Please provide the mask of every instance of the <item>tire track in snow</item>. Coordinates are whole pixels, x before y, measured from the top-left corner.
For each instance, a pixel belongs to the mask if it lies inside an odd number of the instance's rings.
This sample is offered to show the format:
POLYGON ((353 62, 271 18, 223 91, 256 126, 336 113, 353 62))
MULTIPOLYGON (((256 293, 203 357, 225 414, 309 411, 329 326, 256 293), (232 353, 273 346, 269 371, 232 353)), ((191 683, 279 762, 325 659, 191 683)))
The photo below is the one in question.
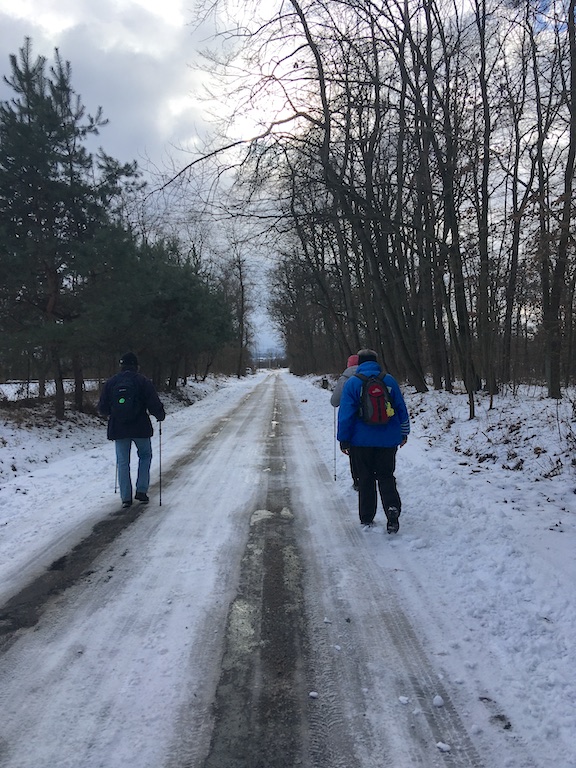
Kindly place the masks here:
MULTIPOLYGON (((53 562, 45 572, 25 585, 0 607, 0 651, 7 649, 15 639, 17 631, 36 625, 46 605, 56 594, 60 594, 78 581, 98 556, 103 552, 130 526, 145 512, 150 510, 153 506, 134 504, 130 509, 110 515, 95 524, 91 532, 80 541, 67 553, 53 562)), ((232 412, 242 412, 243 407, 250 403, 257 404, 264 382, 262 382, 228 413, 222 416, 217 423, 212 425, 207 433, 193 444, 189 450, 164 473, 164 485, 168 484, 180 475, 195 460, 213 446, 214 440, 230 422, 232 412)), ((151 493, 158 492, 158 484, 153 484, 150 489, 151 493)))
POLYGON ((268 470, 266 483, 262 487, 258 507, 251 516, 249 539, 243 556, 238 592, 229 610, 221 674, 214 703, 215 724, 209 751, 202 768, 283 768, 287 766, 308 764, 306 714, 308 699, 303 672, 306 635, 301 608, 302 602, 301 569, 299 555, 295 546, 289 489, 286 481, 281 409, 276 396, 267 440, 268 470))
POLYGON ((151 503, 135 524, 130 526, 93 559, 79 580, 64 591, 49 596, 32 631, 24 628, 15 634, 10 649, 0 657, 0 704, 3 714, 0 736, 2 768, 34 768, 38 765, 56 765, 66 768, 123 768, 127 765, 157 768, 180 750, 176 747, 190 738, 188 729, 192 724, 194 744, 187 754, 205 754, 211 727, 209 708, 216 684, 224 617, 233 596, 256 487, 264 470, 261 437, 267 425, 261 411, 272 405, 266 390, 259 384, 241 408, 233 407, 193 456, 194 461, 169 481, 165 505, 160 509, 151 503), (212 526, 218 527, 219 535, 214 537, 212 526), (187 713, 185 724, 180 716, 183 710, 187 713))
POLYGON ((311 637, 312 663, 318 679, 319 703, 325 688, 339 724, 343 722, 355 744, 357 765, 367 768, 383 766, 457 766, 461 768, 481 768, 484 764, 461 719, 415 631, 403 612, 395 593, 394 582, 375 564, 366 548, 366 536, 382 536, 381 546, 386 547, 387 538, 382 525, 369 533, 360 531, 356 510, 349 510, 335 491, 327 466, 319 455, 295 404, 286 391, 287 414, 291 425, 292 450, 289 462, 293 487, 299 490, 293 501, 306 526, 301 539, 307 576, 306 600, 311 637), (442 696, 443 707, 433 706, 435 696, 442 696), (450 746, 450 752, 442 752, 438 744, 450 746), (316 548, 322 542, 322 553, 316 548))

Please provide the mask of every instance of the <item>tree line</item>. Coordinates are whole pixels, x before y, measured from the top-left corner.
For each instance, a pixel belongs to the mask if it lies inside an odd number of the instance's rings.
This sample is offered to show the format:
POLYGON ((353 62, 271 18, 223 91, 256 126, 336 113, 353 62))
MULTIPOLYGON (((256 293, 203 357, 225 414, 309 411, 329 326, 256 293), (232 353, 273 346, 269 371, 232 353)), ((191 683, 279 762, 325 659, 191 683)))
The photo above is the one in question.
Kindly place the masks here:
POLYGON ((549 397, 561 397, 561 387, 574 381, 574 299, 575 287, 573 178, 576 148, 576 49, 574 0, 474 0, 463 4, 446 0, 291 0, 264 17, 246 3, 243 23, 225 36, 226 52, 234 41, 236 58, 211 56, 212 75, 233 78, 229 98, 235 96, 238 116, 260 115, 258 134, 238 155, 238 188, 282 236, 278 241, 271 307, 284 336, 291 368, 299 373, 340 369, 348 354, 365 344, 377 347, 387 367, 423 392, 430 385, 451 390, 456 378, 464 381, 473 415, 475 393, 481 386, 493 395, 502 383, 530 380, 546 381, 549 397))
POLYGON ((33 57, 31 41, 27 39, 17 55, 10 55, 11 74, 4 78, 13 96, 0 104, 0 376, 40 380, 54 379, 56 391, 56 415, 61 419, 65 410, 64 377, 74 377, 76 408, 83 409, 84 377, 103 377, 117 371, 119 354, 130 349, 138 354, 157 386, 175 387, 179 378, 194 374, 205 375, 210 367, 243 375, 249 335, 246 330, 247 298, 236 301, 240 285, 232 266, 219 271, 205 265, 194 243, 160 233, 150 237, 149 228, 138 224, 146 189, 135 163, 121 164, 101 150, 95 155, 88 150, 87 141, 107 125, 100 108, 94 116, 89 115, 72 85, 72 69, 56 50, 52 66, 43 56, 33 57))

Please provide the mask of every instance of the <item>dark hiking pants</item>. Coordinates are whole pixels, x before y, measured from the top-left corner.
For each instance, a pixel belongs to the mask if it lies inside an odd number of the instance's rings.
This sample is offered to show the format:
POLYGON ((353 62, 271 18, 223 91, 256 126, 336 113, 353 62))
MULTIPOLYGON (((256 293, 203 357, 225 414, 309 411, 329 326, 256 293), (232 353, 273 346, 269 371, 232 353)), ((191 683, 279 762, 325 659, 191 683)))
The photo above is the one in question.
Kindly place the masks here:
POLYGON ((359 515, 361 524, 368 524, 372 522, 375 516, 377 507, 377 487, 379 492, 383 507, 386 513, 390 507, 396 507, 400 513, 401 507, 401 501, 398 493, 394 474, 395 468, 397 448, 351 446, 350 452, 353 457, 354 468, 357 474, 359 489, 359 515))
POLYGON ((354 462, 354 461, 352 450, 349 455, 349 459, 350 469, 352 480, 355 488, 357 486, 358 482, 358 474, 355 467, 354 462))

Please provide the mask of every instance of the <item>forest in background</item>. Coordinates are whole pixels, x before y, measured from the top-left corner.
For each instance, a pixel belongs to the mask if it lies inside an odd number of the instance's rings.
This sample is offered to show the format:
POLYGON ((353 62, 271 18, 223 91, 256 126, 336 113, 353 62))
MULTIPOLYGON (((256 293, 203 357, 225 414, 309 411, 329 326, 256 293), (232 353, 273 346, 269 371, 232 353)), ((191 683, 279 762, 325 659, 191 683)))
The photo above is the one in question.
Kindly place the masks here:
POLYGON ((421 392, 431 387, 452 391, 455 381, 463 381, 474 416, 474 392, 527 382, 544 382, 549 397, 558 398, 575 377, 574 297, 576 288, 573 181, 576 149, 576 115, 573 108, 576 71, 575 3, 550 0, 402 0, 290 0, 284 3, 200 3, 197 13, 219 13, 221 31, 197 61, 211 80, 211 97, 222 105, 220 125, 194 159, 151 193, 144 188, 135 165, 121 165, 101 151, 93 157, 82 143, 106 124, 101 114, 88 117, 72 87, 70 64, 32 57, 30 43, 10 59, 15 99, 0 105, 0 279, 1 362, 5 369, 26 363, 40 379, 46 370, 58 378, 63 365, 81 382, 84 369, 112 369, 127 345, 144 354, 156 381, 173 386, 178 379, 216 365, 241 375, 249 364, 250 320, 255 285, 245 244, 268 252, 270 311, 284 342, 289 366, 297 374, 341 371, 347 356, 363 346, 375 347, 389 371, 421 392), (205 232, 232 223, 224 259, 206 253, 205 232), (180 222, 150 205, 167 193, 180 222))
POLYGON ((423 392, 429 385, 450 390, 455 380, 464 380, 473 413, 473 392, 483 388, 493 395, 500 385, 523 381, 545 381, 549 397, 561 397, 561 387, 574 381, 574 159, 576 150, 574 1, 493 0, 290 0, 275 7, 247 2, 240 22, 236 3, 228 29, 221 34, 222 56, 212 52, 207 67, 236 106, 234 118, 239 126, 253 120, 254 138, 235 147, 237 206, 251 205, 256 217, 280 235, 272 282, 272 312, 282 332, 291 369, 297 373, 340 369, 348 354, 367 344, 378 349, 388 369, 423 392))

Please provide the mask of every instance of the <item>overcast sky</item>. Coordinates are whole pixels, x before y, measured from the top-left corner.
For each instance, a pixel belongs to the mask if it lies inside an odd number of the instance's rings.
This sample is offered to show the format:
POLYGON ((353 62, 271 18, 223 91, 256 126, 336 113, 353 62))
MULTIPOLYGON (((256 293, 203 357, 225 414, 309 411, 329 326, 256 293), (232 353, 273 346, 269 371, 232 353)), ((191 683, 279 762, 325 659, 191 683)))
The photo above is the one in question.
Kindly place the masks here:
MULTIPOLYGON (((197 31, 189 0, 0 0, 0 74, 10 74, 9 55, 18 53, 26 36, 32 39, 34 54, 53 60, 54 48, 58 48, 62 58, 72 64, 72 83, 90 114, 94 114, 100 105, 110 122, 101 132, 98 141, 108 154, 122 161, 136 160, 143 166, 147 157, 161 164, 172 145, 192 146, 199 133, 206 129, 200 101, 201 73, 191 65, 199 48, 206 46, 207 30, 197 31)), ((3 84, 0 96, 5 99, 10 90, 3 84)))
MULTIPOLYGON (((9 55, 18 53, 26 37, 32 38, 33 56, 43 55, 52 64, 55 47, 59 50, 62 59, 72 64, 72 84, 90 114, 95 114, 99 106, 110 123, 100 131, 95 149, 100 146, 111 156, 122 162, 137 161, 143 171, 150 162, 160 167, 173 163, 177 169, 188 163, 191 157, 175 148, 192 149, 209 128, 205 105, 200 99, 204 75, 194 64, 198 51, 207 47, 211 30, 199 27, 192 10, 195 0, 0 0, 0 76, 10 76, 9 55)), ((276 337, 267 327, 267 321, 258 313, 259 349, 279 346, 276 337)), ((0 78, 0 101, 11 97, 12 91, 0 78)))

